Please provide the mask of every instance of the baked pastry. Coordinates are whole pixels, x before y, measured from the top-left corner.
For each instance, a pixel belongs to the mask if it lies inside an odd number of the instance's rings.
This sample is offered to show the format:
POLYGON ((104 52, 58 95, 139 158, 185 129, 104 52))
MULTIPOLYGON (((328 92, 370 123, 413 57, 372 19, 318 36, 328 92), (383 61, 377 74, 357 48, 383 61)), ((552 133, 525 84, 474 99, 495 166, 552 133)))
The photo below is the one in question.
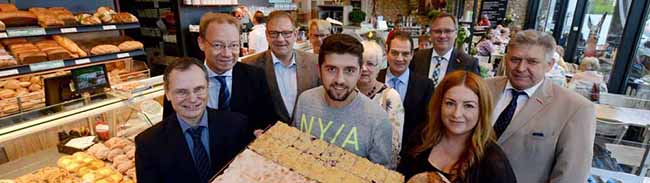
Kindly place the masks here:
POLYGON ((98 19, 100 18, 93 16, 89 16, 91 17, 86 17, 82 19, 81 19, 80 23, 83 25, 97 25, 102 23, 101 19, 98 19))
POLYGON ((108 44, 102 44, 104 45, 99 45, 92 48, 91 51, 92 54, 97 55, 108 54, 113 53, 120 52, 120 48, 116 46, 108 44))
POLYGON ((68 38, 63 36, 57 35, 51 37, 60 45, 66 49, 70 52, 74 54, 78 54, 78 56, 82 57, 86 57, 87 55, 87 53, 80 48, 75 42, 68 38))
POLYGON ((136 18, 133 14, 126 12, 122 12, 112 15, 112 19, 117 23, 134 23, 138 22, 137 16, 136 18))
POLYGON ((2 21, 5 25, 9 27, 18 26, 22 26, 35 25, 37 22, 37 17, 33 14, 27 11, 3 11, 1 12, 0 13, 0 21, 2 21))
POLYGON ((14 4, 8 3, 0 3, 0 11, 4 11, 2 12, 9 11, 18 11, 18 10, 14 4))
POLYGON ((137 41, 125 41, 118 45, 118 46, 121 51, 129 51, 138 49, 142 49, 144 46, 141 42, 137 41))
POLYGON ((20 88, 20 81, 15 79, 10 79, 5 81, 7 82, 4 84, 4 88, 9 89, 15 89, 20 88))
POLYGON ((0 21, 0 31, 6 31, 6 24, 5 26, 4 22, 0 21))
POLYGON ((2 43, 4 46, 8 46, 13 44, 22 43, 28 43, 29 41, 27 39, 23 38, 10 38, 8 39, 2 39, 2 43))
POLYGON ((68 52, 68 51, 63 48, 60 48, 56 49, 50 50, 46 52, 49 61, 50 60, 56 60, 69 59, 74 57, 68 52))

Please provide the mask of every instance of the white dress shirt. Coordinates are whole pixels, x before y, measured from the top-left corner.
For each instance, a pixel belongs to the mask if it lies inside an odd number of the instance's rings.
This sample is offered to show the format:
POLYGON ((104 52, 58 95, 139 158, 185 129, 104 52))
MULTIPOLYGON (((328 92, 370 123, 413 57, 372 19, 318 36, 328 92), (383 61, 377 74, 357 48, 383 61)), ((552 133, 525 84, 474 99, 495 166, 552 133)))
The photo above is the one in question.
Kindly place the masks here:
POLYGON ((285 66, 271 51, 276 81, 286 108, 290 116, 292 116, 294 107, 296 100, 298 91, 297 80, 297 67, 295 59, 295 53, 292 55, 291 62, 288 66, 285 66))
POLYGON ((267 50, 268 48, 268 43, 266 39, 265 31, 266 29, 265 24, 259 24, 254 26, 248 36, 248 44, 249 48, 254 49, 256 54, 267 50))
MULTIPOLYGON (((441 57, 445 58, 440 64, 440 70, 439 74, 438 81, 433 81, 436 83, 440 83, 444 77, 446 73, 447 68, 449 64, 449 60, 451 59, 452 50, 454 49, 451 49, 441 57)), ((432 77, 435 67, 437 64, 438 63, 435 57, 440 55, 434 50, 432 50, 431 62, 430 63, 428 76, 426 76, 432 80, 433 80, 433 77, 432 77)))
MULTIPOLYGON (((494 109, 491 121, 493 126, 499 116, 505 109, 513 98, 511 90, 514 90, 514 88, 511 84, 510 81, 508 81, 505 88, 502 93, 501 96, 494 109)), ((517 106, 513 115, 513 119, 523 107, 531 96, 534 94, 544 81, 544 79, 532 87, 529 88, 523 91, 527 94, 526 95, 522 95, 517 98, 517 106)))
POLYGON ((207 106, 213 109, 218 109, 219 103, 219 93, 221 86, 219 82, 216 78, 216 76, 225 76, 226 82, 230 96, 232 96, 232 69, 229 70, 219 75, 212 71, 207 65, 205 60, 204 64, 206 68, 209 79, 208 82, 208 102, 207 106))

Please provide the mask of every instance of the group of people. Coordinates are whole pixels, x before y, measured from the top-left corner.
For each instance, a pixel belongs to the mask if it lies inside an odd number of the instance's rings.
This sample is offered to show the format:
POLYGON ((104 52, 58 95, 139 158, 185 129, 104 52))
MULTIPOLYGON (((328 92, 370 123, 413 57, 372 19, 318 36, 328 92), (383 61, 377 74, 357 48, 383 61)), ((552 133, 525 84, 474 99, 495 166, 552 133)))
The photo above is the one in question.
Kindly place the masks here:
POLYGON ((249 56, 238 62, 240 25, 234 17, 228 14, 208 13, 201 18, 198 43, 205 56, 204 62, 191 58, 184 58, 168 66, 164 74, 166 105, 166 119, 136 136, 136 162, 138 182, 207 182, 256 137, 275 122, 284 122, 325 141, 405 175, 407 181, 482 182, 585 182, 590 168, 595 128, 594 105, 585 99, 544 79, 544 75, 553 66, 552 53, 556 43, 550 35, 530 30, 520 32, 511 39, 505 59, 507 76, 487 79, 480 78, 478 60, 454 48, 458 24, 453 16, 443 13, 431 19, 431 48, 420 49, 415 53, 413 41, 408 33, 397 31, 386 42, 386 49, 374 41, 363 41, 346 34, 333 34, 321 28, 318 22, 310 25, 310 41, 321 43, 310 53, 293 49, 298 34, 295 19, 288 13, 274 10, 267 18, 264 31, 269 49, 249 56), (389 68, 378 68, 385 59, 389 68))

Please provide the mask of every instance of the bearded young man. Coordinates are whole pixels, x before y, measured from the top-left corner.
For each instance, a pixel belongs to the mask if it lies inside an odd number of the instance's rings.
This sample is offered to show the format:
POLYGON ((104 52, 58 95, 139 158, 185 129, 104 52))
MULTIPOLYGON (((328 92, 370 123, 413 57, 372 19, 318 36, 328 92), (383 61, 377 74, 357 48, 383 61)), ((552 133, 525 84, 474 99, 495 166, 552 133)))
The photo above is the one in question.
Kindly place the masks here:
POLYGON ((392 132, 387 113, 377 104, 364 95, 360 94, 356 89, 356 82, 360 79, 363 48, 362 44, 350 35, 336 34, 326 38, 321 47, 319 58, 319 72, 322 79, 323 85, 306 91, 299 96, 294 115, 293 125, 301 130, 325 141, 338 146, 359 156, 364 157, 375 163, 380 164, 388 168, 394 168, 395 164, 392 151, 392 132))

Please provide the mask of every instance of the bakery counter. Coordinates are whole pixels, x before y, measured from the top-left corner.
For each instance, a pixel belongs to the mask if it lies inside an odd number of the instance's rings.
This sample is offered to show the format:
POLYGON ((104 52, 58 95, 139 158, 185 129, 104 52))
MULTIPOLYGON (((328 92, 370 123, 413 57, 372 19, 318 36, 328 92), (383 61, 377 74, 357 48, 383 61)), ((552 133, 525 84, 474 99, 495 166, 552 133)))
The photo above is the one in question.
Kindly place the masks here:
POLYGON ((50 28, 36 27, 31 26, 27 27, 10 27, 4 32, 0 32, 0 38, 18 38, 23 37, 42 36, 53 35, 66 34, 77 33, 92 32, 105 31, 118 30, 135 29, 140 28, 140 23, 128 23, 126 24, 117 24, 95 25, 82 25, 71 27, 50 28))
POLYGON ((107 54, 91 56, 89 57, 68 59, 62 60, 57 60, 35 63, 25 65, 21 65, 13 67, 4 68, 0 69, 0 78, 13 76, 40 72, 63 68, 70 69, 74 67, 96 63, 102 63, 118 59, 137 56, 145 55, 144 49, 135 49, 137 50, 119 52, 107 54))

